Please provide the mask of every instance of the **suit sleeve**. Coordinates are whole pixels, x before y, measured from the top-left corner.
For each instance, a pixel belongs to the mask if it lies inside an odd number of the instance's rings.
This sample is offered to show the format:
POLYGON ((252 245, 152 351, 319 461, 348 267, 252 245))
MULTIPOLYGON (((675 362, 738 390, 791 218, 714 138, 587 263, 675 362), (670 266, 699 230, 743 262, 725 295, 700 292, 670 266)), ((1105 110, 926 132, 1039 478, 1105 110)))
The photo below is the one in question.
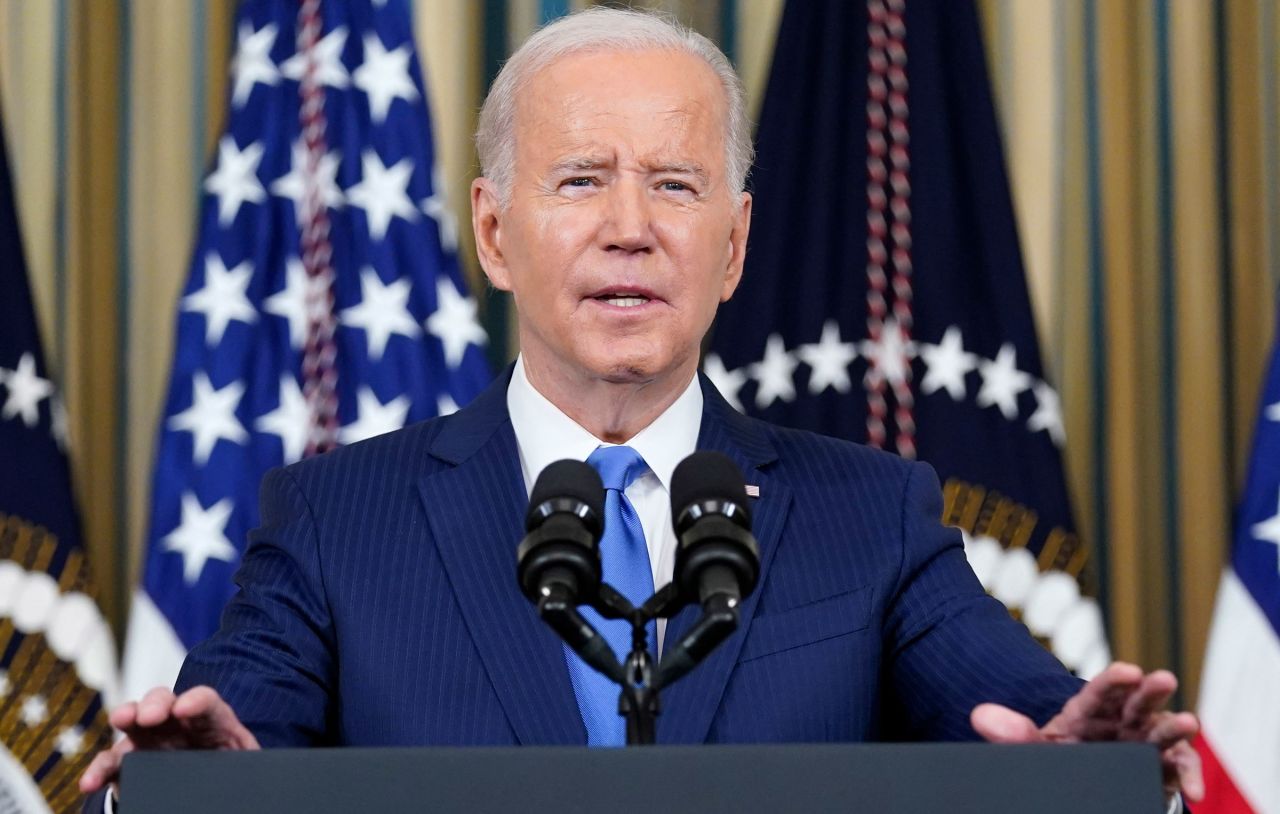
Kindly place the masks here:
POLYGON ((891 686, 890 721, 904 738, 937 740, 977 739, 968 715, 978 703, 995 702, 1019 710, 1043 726, 1082 685, 1010 615, 1003 604, 986 594, 965 558, 960 531, 941 525, 942 499, 936 475, 930 466, 915 463, 907 474, 902 509, 902 564, 886 618, 886 663, 891 686))
POLYGON ((217 690, 264 747, 325 745, 333 742, 332 712, 335 685, 334 634, 321 571, 315 518, 301 488, 289 470, 277 469, 265 475, 261 489, 261 526, 250 533, 244 558, 235 578, 239 589, 225 609, 218 633, 189 652, 176 683, 177 692, 203 683, 217 690))

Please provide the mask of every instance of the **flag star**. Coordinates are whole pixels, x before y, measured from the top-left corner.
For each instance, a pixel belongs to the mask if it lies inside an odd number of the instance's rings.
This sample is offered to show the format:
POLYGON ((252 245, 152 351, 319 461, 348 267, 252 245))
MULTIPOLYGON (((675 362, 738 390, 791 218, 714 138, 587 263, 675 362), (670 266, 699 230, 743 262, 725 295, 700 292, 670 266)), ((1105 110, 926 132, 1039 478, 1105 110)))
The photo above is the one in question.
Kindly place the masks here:
POLYGON ((751 376, 757 380, 756 406, 761 409, 768 407, 776 400, 793 401, 796 395, 793 377, 798 363, 794 356, 786 350, 782 337, 775 332, 768 337, 764 356, 761 361, 750 366, 751 376))
POLYGON ((356 86, 365 92, 368 99, 372 119, 379 124, 385 121, 388 110, 394 99, 400 98, 410 102, 418 98, 418 93, 409 74, 410 49, 407 43, 387 52, 377 34, 367 33, 364 38, 364 61, 354 72, 353 79, 356 86))
POLYGON ((253 275, 253 267, 247 259, 229 270, 218 255, 211 253, 206 256, 204 282, 202 288, 187 295, 182 301, 182 310, 204 313, 206 321, 206 344, 213 348, 220 342, 228 324, 233 320, 249 323, 256 321, 257 314, 247 295, 247 289, 253 275))
POLYGON ((276 409, 259 417, 254 425, 258 431, 278 436, 282 443, 284 463, 288 464, 301 460, 311 433, 313 423, 311 410, 301 389, 292 374, 286 372, 280 376, 279 401, 276 409))
POLYGON ((289 324, 290 344, 295 348, 303 348, 313 316, 327 313, 329 281, 329 276, 310 277, 299 259, 290 257, 286 262, 286 284, 280 291, 264 299, 262 308, 269 313, 285 318, 289 324))
POLYGON ((442 393, 437 400, 437 416, 446 416, 455 413, 459 408, 449 393, 442 393))
POLYGON ((34 355, 30 352, 26 352, 20 358, 17 368, 6 372, 4 377, 8 394, 3 406, 0 410, 0 418, 7 420, 19 415, 28 428, 34 428, 39 422, 38 403, 54 394, 54 388, 51 381, 37 375, 34 355))
POLYGON ((422 201, 421 210, 436 223, 442 248, 450 254, 456 254, 458 246, 458 231, 457 220, 447 202, 442 168, 437 162, 432 171, 432 195, 422 201))
POLYGON ((1263 521, 1254 524, 1250 527, 1250 532, 1256 540, 1273 544, 1277 546, 1277 569, 1280 573, 1280 494, 1278 494, 1277 514, 1263 521))
POLYGON ((1054 389, 1046 382, 1040 381, 1033 386, 1033 391, 1037 400, 1037 409, 1028 420, 1027 428, 1033 432, 1047 430, 1055 445, 1061 447, 1065 440, 1065 431, 1063 423, 1060 398, 1054 389))
POLYGON ((428 331, 439 339, 443 344, 446 364, 451 368, 458 368, 469 345, 481 346, 487 344, 487 335, 476 319, 477 305, 472 298, 462 296, 449 278, 442 275, 437 280, 437 298, 436 307, 424 324, 428 331))
POLYGON ((804 344, 797 349, 796 354, 811 369, 808 386, 810 394, 818 394, 829 388, 833 388, 839 393, 847 393, 852 388, 847 366, 858 357, 858 353, 855 344, 841 341, 839 324, 835 319, 829 319, 824 324, 820 340, 817 344, 804 344))
MULTIPOLYGON (((346 26, 336 28, 317 42, 313 52, 315 63, 315 77, 318 84, 323 84, 335 88, 346 88, 349 83, 348 73, 342 62, 342 52, 345 47, 348 32, 346 26)), ((281 65, 281 71, 287 78, 301 82, 307 69, 308 55, 304 52, 297 52, 281 65)))
POLYGON ((389 284, 384 284, 374 268, 366 266, 361 272, 361 300, 359 304, 343 310, 339 316, 343 324, 363 330, 367 338, 369 357, 376 361, 382 358, 389 337, 394 333, 413 339, 421 334, 421 329, 407 308, 412 281, 407 277, 401 277, 389 284))
POLYGON ((733 408, 739 412, 745 411, 738 397, 739 392, 747 380, 746 372, 742 369, 727 370, 718 354, 708 354, 704 359, 703 370, 716 389, 733 408))
POLYGON ((256 141, 241 151, 236 145, 234 137, 229 134, 222 137, 219 143, 218 168, 205 179, 204 189, 218 198, 219 225, 225 227, 233 221, 240 208, 245 202, 260 203, 266 199, 266 193, 256 175, 257 169, 263 157, 264 151, 262 143, 256 141))
POLYGON ((48 718, 48 707, 45 698, 39 694, 35 694, 28 697, 21 706, 20 717, 27 728, 36 728, 48 718))
POLYGON ((385 236, 389 223, 394 216, 399 216, 407 220, 413 219, 417 212, 407 194, 407 189, 413 169, 413 161, 406 157, 391 167, 385 166, 374 150, 365 150, 362 155, 362 179, 347 190, 346 196, 349 203, 364 210, 368 221, 370 235, 375 239, 381 239, 385 236))
POLYGON ((1272 421, 1280 422, 1280 401, 1277 402, 1266 407, 1265 413, 1266 418, 1272 421))
POLYGON ((983 381, 977 397, 977 404, 981 407, 997 405, 1006 419, 1013 420, 1018 416, 1017 395, 1031 387, 1032 376, 1016 368, 1016 348, 1010 343, 1005 343, 1001 347, 995 360, 980 360, 979 368, 983 381))
POLYGON ((860 351, 867 358, 869 365, 865 379, 869 382, 887 381, 894 386, 910 381, 911 375, 910 360, 917 355, 916 344, 909 340, 899 322, 893 318, 883 321, 878 340, 867 339, 860 343, 860 351))
POLYGON ((301 230, 307 214, 305 207, 309 180, 317 188, 321 205, 328 208, 341 208, 344 202, 344 196, 336 180, 340 162, 340 153, 335 151, 320 156, 315 172, 308 172, 308 156, 305 144, 299 139, 291 146, 291 167, 288 173, 280 177, 271 184, 271 194, 292 200, 297 224, 301 230))
POLYGON ((234 381, 218 390, 214 390, 206 374, 199 370, 193 377, 193 399, 189 408, 169 418, 168 427, 175 431, 190 431, 193 435, 193 448, 195 462, 202 466, 207 462, 217 442, 223 439, 240 444, 247 442, 248 435, 234 413, 246 389, 242 382, 234 381))
POLYGON ((965 379, 966 375, 977 367, 978 363, 977 355, 964 351, 962 336, 959 327, 954 325, 947 328, 939 344, 921 343, 919 354, 924 361, 927 368, 921 383, 921 393, 927 395, 944 388, 953 400, 960 401, 965 399, 967 391, 965 379))
POLYGON ((370 387, 362 386, 357 395, 357 420, 341 428, 340 439, 343 444, 349 444, 403 428, 411 403, 408 395, 402 394, 383 405, 370 387))
POLYGON ((279 31, 275 24, 268 24, 255 32, 246 20, 240 24, 237 35, 237 51, 232 61, 233 87, 232 100, 233 106, 240 107, 248 100, 255 84, 260 83, 275 86, 279 81, 279 71, 269 55, 279 31))
POLYGON ((161 540, 164 551, 179 553, 182 557, 184 582, 188 585, 194 585, 199 579, 208 560, 213 559, 229 563, 236 557, 236 550, 224 532, 235 506, 231 498, 225 498, 206 509, 192 492, 187 492, 182 495, 180 525, 161 540))
POLYGON ((84 731, 80 726, 76 725, 62 730, 58 735, 55 742, 55 748, 62 756, 71 756, 79 753, 83 749, 84 731))

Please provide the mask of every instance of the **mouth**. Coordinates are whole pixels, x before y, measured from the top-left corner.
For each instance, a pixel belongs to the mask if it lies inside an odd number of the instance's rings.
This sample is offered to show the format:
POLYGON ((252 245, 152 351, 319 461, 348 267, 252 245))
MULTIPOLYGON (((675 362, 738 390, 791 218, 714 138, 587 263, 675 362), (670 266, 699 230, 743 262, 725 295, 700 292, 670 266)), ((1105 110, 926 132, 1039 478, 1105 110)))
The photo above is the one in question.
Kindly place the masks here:
POLYGON ((617 308, 626 309, 641 307, 657 299, 653 293, 643 289, 623 288, 605 289, 590 295, 589 299, 617 308))

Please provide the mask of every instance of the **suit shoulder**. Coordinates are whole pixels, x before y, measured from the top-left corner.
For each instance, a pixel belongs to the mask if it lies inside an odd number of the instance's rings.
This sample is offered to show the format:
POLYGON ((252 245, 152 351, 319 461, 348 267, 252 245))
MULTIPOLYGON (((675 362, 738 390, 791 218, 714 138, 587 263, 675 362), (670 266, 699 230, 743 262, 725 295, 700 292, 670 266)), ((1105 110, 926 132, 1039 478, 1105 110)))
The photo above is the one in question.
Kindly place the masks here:
POLYGON ((279 471, 286 474, 301 485, 330 481, 336 474, 356 472, 405 474, 406 470, 427 471, 433 461, 430 450, 434 441, 448 426, 451 416, 426 419, 397 430, 339 447, 329 452, 282 467, 279 471))
POLYGON ((770 439, 778 454, 777 471, 795 479, 823 483, 837 483, 852 480, 871 479, 883 485, 894 484, 904 488, 913 471, 922 465, 889 452, 851 441, 804 430, 785 427, 757 420, 753 420, 770 439))

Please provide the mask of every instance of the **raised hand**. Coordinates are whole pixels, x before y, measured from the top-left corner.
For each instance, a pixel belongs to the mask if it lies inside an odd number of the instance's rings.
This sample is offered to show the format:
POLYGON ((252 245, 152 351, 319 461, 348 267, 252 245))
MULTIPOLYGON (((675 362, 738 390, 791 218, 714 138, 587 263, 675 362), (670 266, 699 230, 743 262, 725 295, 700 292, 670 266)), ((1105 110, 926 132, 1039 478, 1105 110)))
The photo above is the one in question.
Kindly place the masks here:
POLYGON ((1039 727, 1028 717, 999 704, 981 704, 971 712, 971 724, 981 737, 991 742, 1006 743, 1121 741, 1153 743, 1160 750, 1166 796, 1180 791, 1190 801, 1202 799, 1204 787, 1199 757, 1189 743, 1200 728, 1196 717, 1188 712, 1173 712, 1163 709, 1177 687, 1177 678, 1168 671, 1158 670, 1148 674, 1135 665, 1115 662, 1069 699, 1060 712, 1043 727, 1039 727))
POLYGON ((210 686, 193 687, 178 697, 167 688, 159 687, 150 690, 141 701, 126 703, 113 710, 109 717, 110 723, 126 735, 113 746, 97 754, 82 775, 79 785, 82 793, 92 793, 117 780, 124 755, 136 749, 147 750, 207 749, 222 750, 256 750, 260 748, 257 739, 239 720, 229 705, 210 686))

